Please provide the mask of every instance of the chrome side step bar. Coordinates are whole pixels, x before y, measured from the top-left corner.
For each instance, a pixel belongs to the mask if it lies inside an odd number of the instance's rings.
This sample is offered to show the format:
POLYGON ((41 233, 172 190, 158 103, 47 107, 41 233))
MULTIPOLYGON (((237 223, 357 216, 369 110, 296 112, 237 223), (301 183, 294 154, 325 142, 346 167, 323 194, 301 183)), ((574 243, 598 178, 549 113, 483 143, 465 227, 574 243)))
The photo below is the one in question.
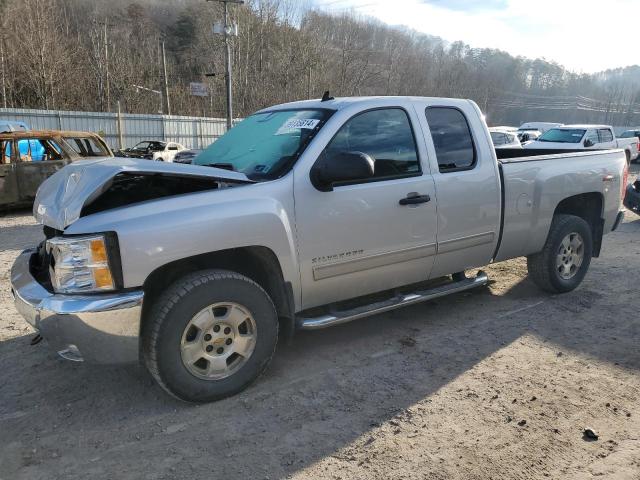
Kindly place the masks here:
POLYGON ((486 285, 488 281, 488 277, 483 271, 479 271, 475 278, 467 278, 429 289, 405 294, 401 294, 391 299, 374 303, 348 310, 342 311, 333 311, 328 314, 317 317, 297 317, 296 321, 298 329, 307 330, 316 330, 340 324, 414 304, 427 301, 447 295, 472 289, 477 287, 486 285))

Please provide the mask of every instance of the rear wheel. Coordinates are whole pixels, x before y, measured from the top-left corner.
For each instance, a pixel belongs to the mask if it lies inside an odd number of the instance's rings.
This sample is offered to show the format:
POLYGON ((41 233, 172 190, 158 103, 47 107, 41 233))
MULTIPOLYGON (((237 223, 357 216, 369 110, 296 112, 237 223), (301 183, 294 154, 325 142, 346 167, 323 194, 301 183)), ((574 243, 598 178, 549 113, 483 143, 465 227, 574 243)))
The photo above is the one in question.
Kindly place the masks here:
POLYGON ((278 322, 275 308, 270 298, 262 288, 250 279, 234 272, 219 270, 196 272, 179 280, 166 290, 152 310, 149 317, 150 324, 145 328, 143 336, 143 351, 146 365, 153 377, 167 392, 185 401, 202 402, 217 400, 234 394, 244 389, 265 370, 275 350, 278 332, 278 322))
POLYGON ((589 267, 593 251, 591 230, 588 223, 582 218, 571 215, 562 214, 554 216, 547 240, 542 251, 526 258, 529 276, 537 286, 546 291, 554 293, 561 293, 568 292, 576 288, 583 280, 589 267))

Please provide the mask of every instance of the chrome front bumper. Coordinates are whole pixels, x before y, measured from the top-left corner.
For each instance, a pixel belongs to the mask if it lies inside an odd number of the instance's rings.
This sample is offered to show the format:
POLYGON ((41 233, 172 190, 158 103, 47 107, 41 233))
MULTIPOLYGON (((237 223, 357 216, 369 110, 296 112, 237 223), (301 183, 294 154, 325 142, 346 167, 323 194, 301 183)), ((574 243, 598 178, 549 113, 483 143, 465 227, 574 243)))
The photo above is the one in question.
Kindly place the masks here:
POLYGON ((137 362, 139 357, 139 337, 143 297, 143 291, 131 291, 118 293, 73 295, 51 293, 36 281, 30 273, 29 262, 35 250, 25 250, 16 260, 11 271, 11 287, 16 308, 26 321, 39 331, 49 344, 65 358, 107 364, 137 362))

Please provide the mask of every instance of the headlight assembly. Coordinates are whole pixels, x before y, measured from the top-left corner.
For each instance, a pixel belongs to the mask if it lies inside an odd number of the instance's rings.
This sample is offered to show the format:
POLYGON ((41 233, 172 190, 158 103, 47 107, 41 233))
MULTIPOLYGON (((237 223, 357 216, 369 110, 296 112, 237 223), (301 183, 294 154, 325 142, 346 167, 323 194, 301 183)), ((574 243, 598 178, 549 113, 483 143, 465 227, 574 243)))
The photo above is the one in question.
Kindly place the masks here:
POLYGON ((50 272, 51 283, 56 293, 79 293, 115 290, 114 276, 110 266, 106 240, 104 234, 78 237, 56 237, 46 241, 46 251, 51 255, 50 272))

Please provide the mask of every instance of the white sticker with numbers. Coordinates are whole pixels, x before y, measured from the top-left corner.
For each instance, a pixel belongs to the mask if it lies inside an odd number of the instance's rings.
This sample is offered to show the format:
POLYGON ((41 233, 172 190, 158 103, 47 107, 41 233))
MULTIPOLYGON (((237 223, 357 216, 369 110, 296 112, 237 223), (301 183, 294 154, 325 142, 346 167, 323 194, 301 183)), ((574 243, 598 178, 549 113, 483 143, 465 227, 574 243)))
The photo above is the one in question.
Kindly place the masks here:
POLYGON ((275 135, 281 135, 290 133, 295 130, 306 129, 313 129, 319 124, 320 120, 316 119, 305 119, 293 118, 288 120, 276 131, 275 135))

